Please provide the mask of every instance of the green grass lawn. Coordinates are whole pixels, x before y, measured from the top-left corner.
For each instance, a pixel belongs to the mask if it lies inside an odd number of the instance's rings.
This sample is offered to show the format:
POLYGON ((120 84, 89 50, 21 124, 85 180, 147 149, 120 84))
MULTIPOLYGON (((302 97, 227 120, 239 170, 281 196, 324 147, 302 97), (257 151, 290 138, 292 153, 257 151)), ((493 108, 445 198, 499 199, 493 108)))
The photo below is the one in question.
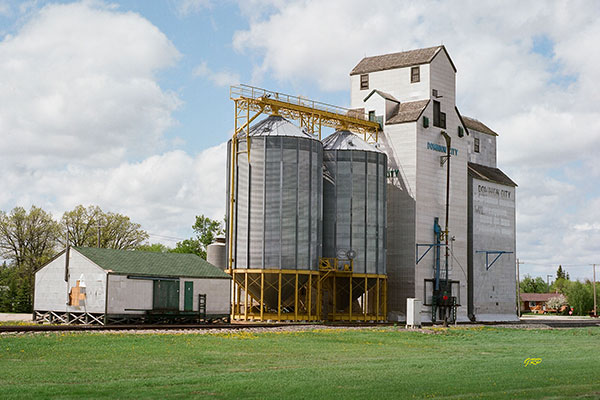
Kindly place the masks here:
POLYGON ((433 335, 390 328, 351 330, 331 329, 301 332, 240 333, 207 335, 59 333, 0 337, 0 398, 65 398, 76 399, 99 398, 225 398, 238 399, 261 398, 289 399, 346 398, 366 399, 443 398, 600 398, 600 328, 545 330, 521 330, 506 328, 458 328, 432 330, 433 335), (525 358, 542 358, 541 364, 524 366, 525 358))

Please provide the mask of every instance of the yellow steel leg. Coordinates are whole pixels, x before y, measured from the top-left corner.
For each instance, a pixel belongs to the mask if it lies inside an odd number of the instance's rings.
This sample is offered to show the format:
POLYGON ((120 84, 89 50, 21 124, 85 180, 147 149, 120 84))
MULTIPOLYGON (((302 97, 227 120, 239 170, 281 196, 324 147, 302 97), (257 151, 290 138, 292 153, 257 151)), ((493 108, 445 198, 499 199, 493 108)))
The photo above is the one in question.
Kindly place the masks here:
POLYGON ((383 306, 383 318, 384 320, 387 319, 387 279, 384 279, 383 287, 384 291, 383 306))
POLYGON ((353 280, 352 275, 350 275, 349 280, 350 283, 349 288, 349 319, 351 322, 352 318, 352 292, 353 280))
POLYGON ((365 275, 364 282, 363 301, 364 321, 367 321, 367 293, 368 285, 367 278, 365 275))
POLYGON ((308 279, 308 301, 305 303, 308 304, 308 318, 309 322, 311 320, 312 304, 312 274, 309 274, 308 279))
POLYGON ((333 282, 333 306, 332 319, 335 320, 336 318, 336 310, 337 312, 336 299, 337 295, 336 288, 336 276, 334 275, 332 276, 333 282))
POLYGON ((263 321, 264 309, 264 273, 261 273, 261 287, 260 307, 260 317, 261 321, 263 321))
POLYGON ((245 293, 245 301, 244 308, 245 306, 244 318, 247 322, 248 318, 248 298, 249 300, 248 291, 248 273, 246 272, 244 276, 245 276, 245 285, 244 289, 245 293))
POLYGON ((279 272, 278 291, 278 321, 281 321, 281 292, 282 280, 282 276, 281 272, 279 272))
POLYGON ((295 277, 295 300, 294 311, 295 321, 298 321, 298 274, 296 274, 295 277))
POLYGON ((379 320, 380 308, 380 280, 378 276, 376 279, 376 320, 379 320))
POLYGON ((317 279, 317 295, 316 314, 317 312, 316 318, 319 319, 324 319, 322 315, 322 287, 321 283, 320 274, 317 279))

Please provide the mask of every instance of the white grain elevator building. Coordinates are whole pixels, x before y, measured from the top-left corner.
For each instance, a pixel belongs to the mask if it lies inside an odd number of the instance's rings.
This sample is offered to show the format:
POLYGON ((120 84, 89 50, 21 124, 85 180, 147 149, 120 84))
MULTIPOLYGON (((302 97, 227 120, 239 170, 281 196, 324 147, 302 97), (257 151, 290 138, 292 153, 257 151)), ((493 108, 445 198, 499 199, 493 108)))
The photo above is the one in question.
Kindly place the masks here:
POLYGON ((459 320, 476 319, 510 320, 516 318, 515 277, 515 184, 496 167, 496 134, 479 121, 461 116, 456 105, 456 68, 444 46, 428 48, 364 58, 351 70, 351 109, 362 109, 382 125, 381 148, 388 155, 387 218, 388 319, 402 321, 405 317, 407 297, 423 300, 422 320, 431 320, 437 258, 442 277, 447 269, 448 290, 458 307, 455 317, 459 320), (435 225, 444 229, 446 222, 447 148, 444 134, 451 139, 450 152, 448 227, 448 246, 436 245, 435 225), (448 247, 448 262, 444 261, 448 247))

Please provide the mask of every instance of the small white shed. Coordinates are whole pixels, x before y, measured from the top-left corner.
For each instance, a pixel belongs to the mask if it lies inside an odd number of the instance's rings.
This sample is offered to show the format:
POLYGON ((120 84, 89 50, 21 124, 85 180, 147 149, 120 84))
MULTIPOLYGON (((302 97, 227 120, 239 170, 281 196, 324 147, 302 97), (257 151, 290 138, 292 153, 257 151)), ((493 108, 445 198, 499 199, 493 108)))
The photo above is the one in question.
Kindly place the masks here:
POLYGON ((41 268, 35 274, 34 309, 34 320, 41 322, 106 324, 127 323, 195 322, 230 318, 231 276, 194 254, 164 253, 80 247, 70 247, 41 268))

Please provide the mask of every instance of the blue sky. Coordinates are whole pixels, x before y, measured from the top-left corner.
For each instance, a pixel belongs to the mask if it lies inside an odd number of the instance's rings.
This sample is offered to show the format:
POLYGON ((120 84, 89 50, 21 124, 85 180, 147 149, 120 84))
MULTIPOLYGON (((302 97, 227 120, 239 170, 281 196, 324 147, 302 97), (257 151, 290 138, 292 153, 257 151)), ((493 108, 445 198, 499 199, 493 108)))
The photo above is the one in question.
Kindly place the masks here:
POLYGON ((518 257, 528 263, 520 270, 535 275, 554 273, 558 264, 569 265, 571 277, 589 277, 589 263, 600 262, 600 173, 595 150, 600 144, 600 94, 598 90, 600 54, 594 50, 600 38, 600 3, 593 1, 511 1, 495 2, 430 0, 419 2, 383 0, 375 3, 356 0, 304 1, 256 0, 238 1, 186 0, 144 1, 0 1, 0 124, 5 139, 0 144, 1 169, 4 190, 0 193, 0 210, 39 205, 57 216, 79 204, 94 204, 129 215, 152 234, 151 240, 173 245, 176 239, 188 237, 195 214, 203 213, 219 219, 224 213, 224 143, 231 134, 233 105, 229 98, 229 84, 242 82, 343 106, 349 106, 348 73, 361 57, 444 44, 457 67, 457 104, 463 114, 479 119, 499 133, 498 165, 518 183, 518 257))

